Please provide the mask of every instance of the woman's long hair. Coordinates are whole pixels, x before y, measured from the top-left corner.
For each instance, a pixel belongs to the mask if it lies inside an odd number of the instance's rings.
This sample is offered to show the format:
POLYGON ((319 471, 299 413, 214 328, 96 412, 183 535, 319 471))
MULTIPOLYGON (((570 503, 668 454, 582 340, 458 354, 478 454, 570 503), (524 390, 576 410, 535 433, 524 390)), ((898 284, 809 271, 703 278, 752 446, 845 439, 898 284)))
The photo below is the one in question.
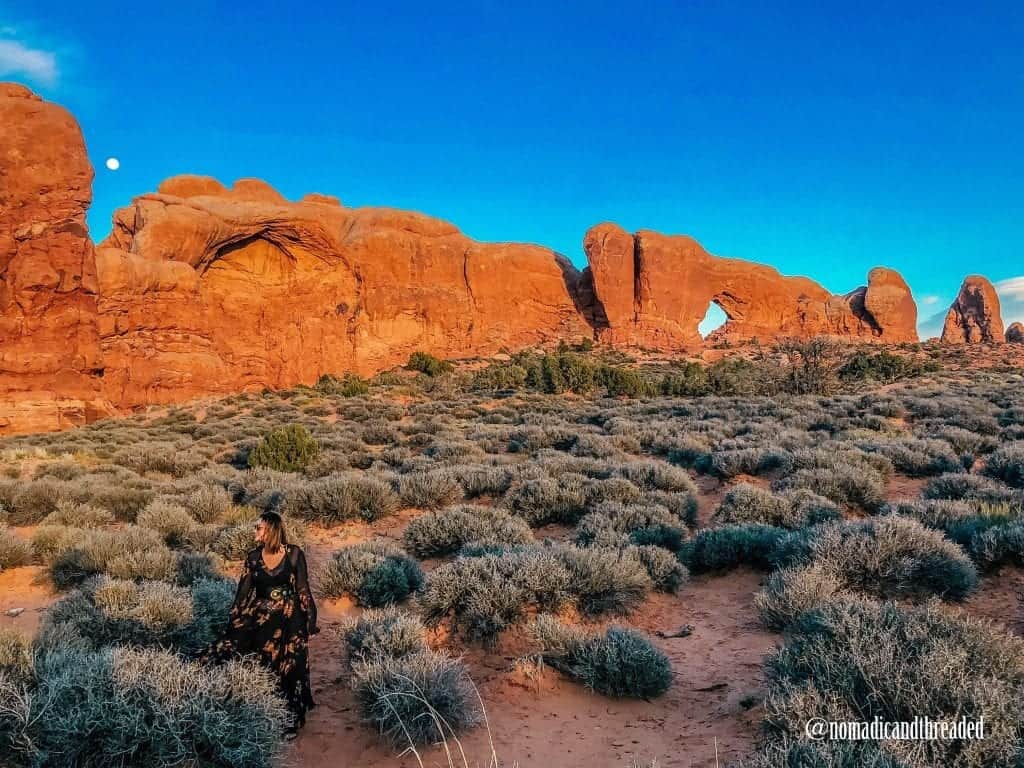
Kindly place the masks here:
POLYGON ((270 554, 275 554, 288 544, 288 539, 282 517, 277 512, 267 511, 260 515, 260 520, 265 524, 264 537, 264 547, 270 554))

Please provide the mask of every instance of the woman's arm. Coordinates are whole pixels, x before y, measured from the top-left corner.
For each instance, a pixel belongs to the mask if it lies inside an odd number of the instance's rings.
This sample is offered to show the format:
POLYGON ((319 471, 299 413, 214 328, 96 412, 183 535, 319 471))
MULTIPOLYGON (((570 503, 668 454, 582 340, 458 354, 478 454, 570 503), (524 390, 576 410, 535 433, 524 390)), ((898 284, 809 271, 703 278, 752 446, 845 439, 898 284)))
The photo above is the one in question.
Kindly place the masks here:
POLYGON ((316 634, 319 630, 317 623, 317 608, 309 584, 306 558, 301 548, 295 547, 296 559, 294 564, 296 577, 296 587, 301 607, 306 614, 308 635, 316 634))
POLYGON ((230 618, 234 618, 238 617, 242 608, 249 599, 252 593, 254 587, 253 574, 253 565, 249 556, 247 556, 243 563, 243 570, 241 575, 235 597, 230 610, 230 618))

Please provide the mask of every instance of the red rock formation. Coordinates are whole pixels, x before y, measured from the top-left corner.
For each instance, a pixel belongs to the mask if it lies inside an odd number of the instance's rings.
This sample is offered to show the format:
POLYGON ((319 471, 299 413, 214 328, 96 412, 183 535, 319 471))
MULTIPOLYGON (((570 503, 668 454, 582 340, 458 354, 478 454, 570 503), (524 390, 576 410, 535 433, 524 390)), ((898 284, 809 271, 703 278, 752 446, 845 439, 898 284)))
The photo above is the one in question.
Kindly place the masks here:
POLYGON ((598 334, 606 342, 669 349, 694 347, 703 343, 697 330, 711 302, 718 304, 730 319, 713 337, 732 341, 767 340, 790 336, 833 335, 866 340, 890 342, 917 341, 916 307, 905 281, 894 271, 878 267, 870 272, 868 285, 843 296, 835 296, 805 277, 785 277, 773 268, 744 261, 711 256, 691 237, 662 235, 648 230, 631 235, 616 225, 607 223, 591 228, 584 240, 597 302, 598 334))
POLYGON ((0 432, 29 431, 80 424, 110 409, 101 401, 99 372, 102 368, 96 314, 96 277, 93 250, 84 219, 91 197, 92 171, 79 127, 67 110, 44 101, 19 84, 0 84, 0 432))
POLYGON ((1005 337, 1006 343, 1024 344, 1024 325, 1020 322, 1013 322, 1006 330, 1005 337))
POLYGON ((404 362, 412 351, 423 350, 447 357, 478 355, 593 334, 576 304, 578 273, 566 259, 541 246, 475 243, 450 224, 419 214, 386 209, 346 209, 334 198, 313 195, 291 204, 264 183, 246 180, 228 190, 212 179, 179 176, 161 184, 157 194, 145 195, 115 214, 113 232, 98 250, 101 332, 107 394, 120 406, 180 400, 202 394, 314 383, 321 373, 354 370, 367 374, 404 362))
POLYGON ((969 276, 963 281, 959 294, 947 313, 941 338, 943 342, 956 344, 973 343, 1002 343, 1004 339, 1003 323, 1001 318, 999 298, 991 282, 982 276, 969 276))

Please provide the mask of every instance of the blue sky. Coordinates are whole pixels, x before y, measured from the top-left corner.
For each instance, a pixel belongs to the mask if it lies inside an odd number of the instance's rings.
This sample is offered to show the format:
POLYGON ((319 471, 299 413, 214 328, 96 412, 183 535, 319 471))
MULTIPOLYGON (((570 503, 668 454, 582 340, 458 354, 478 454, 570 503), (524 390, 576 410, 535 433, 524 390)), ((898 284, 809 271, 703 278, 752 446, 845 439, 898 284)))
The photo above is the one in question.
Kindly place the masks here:
POLYGON ((582 236, 597 221, 694 235, 713 253, 768 263, 788 274, 807 274, 838 293, 862 284, 870 267, 883 264, 901 270, 918 298, 922 324, 948 306, 966 273, 981 273, 1000 284, 1005 316, 1024 320, 1024 14, 1010 2, 861 4, 808 2, 624 3, 445 2, 279 3, 181 2, 134 5, 102 1, 44 4, 0 0, 0 79, 16 79, 70 108, 81 122, 97 173, 90 225, 97 240, 107 233, 112 211, 175 173, 207 173, 227 182, 246 176, 265 178, 292 199, 312 190, 338 195, 346 205, 384 205, 415 209, 450 220, 475 239, 544 243, 583 265, 582 236), (120 158, 120 171, 102 168, 107 156, 120 158))

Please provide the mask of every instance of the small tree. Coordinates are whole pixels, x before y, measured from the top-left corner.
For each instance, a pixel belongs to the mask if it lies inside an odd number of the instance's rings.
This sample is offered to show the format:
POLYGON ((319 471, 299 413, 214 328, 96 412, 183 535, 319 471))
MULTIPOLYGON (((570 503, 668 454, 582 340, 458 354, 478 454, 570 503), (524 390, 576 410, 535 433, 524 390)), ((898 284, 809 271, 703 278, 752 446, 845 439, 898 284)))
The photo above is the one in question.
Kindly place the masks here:
POLYGON ((277 428, 268 433, 249 455, 248 463, 250 467, 264 467, 285 472, 301 472, 320 455, 320 445, 302 424, 293 424, 277 428))
POLYGON ((818 337, 807 340, 795 339, 784 339, 777 347, 777 351, 785 355, 789 364, 789 369, 786 382, 786 389, 794 394, 826 394, 836 389, 840 347, 835 341, 822 337, 818 337))

